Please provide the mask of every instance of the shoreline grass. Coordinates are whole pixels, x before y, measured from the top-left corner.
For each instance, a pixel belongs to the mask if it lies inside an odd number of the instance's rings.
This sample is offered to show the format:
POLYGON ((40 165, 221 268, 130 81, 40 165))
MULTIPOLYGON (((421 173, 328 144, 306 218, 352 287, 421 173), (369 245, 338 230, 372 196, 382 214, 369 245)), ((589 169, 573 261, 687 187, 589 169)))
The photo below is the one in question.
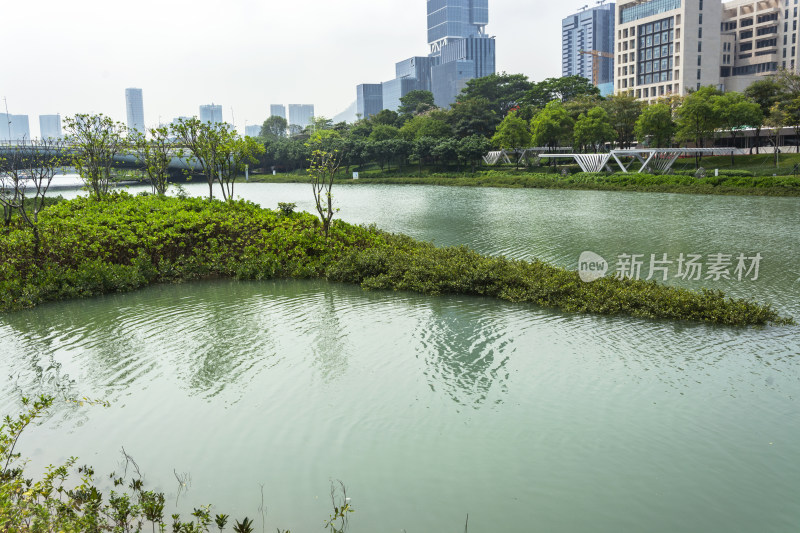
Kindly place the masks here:
MULTIPOLYGON (((459 175, 435 174, 421 177, 414 176, 368 177, 357 179, 337 178, 336 182, 358 185, 372 184, 471 187, 517 188, 576 190, 645 192, 743 196, 800 197, 800 179, 792 176, 766 176, 762 177, 748 176, 713 176, 700 179, 691 176, 677 175, 621 174, 597 174, 579 173, 562 176, 556 174, 506 173, 499 171, 490 171, 467 176, 459 175)), ((301 175, 288 174, 275 176, 269 175, 251 176, 250 183, 306 183, 308 179, 301 175)))
POLYGON ((44 302, 133 290, 148 284, 214 278, 253 280, 276 278, 316 278, 361 285, 364 289, 412 291, 427 294, 457 294, 486 296, 570 312, 628 316, 653 319, 687 320, 732 325, 793 324, 793 319, 781 316, 769 305, 729 298, 719 291, 698 292, 641 281, 606 278, 590 284, 581 282, 577 273, 536 260, 522 261, 481 255, 465 247, 440 248, 402 236, 334 220, 328 240, 322 234, 319 219, 307 213, 282 214, 245 201, 226 202, 141 195, 135 197, 123 192, 102 201, 84 197, 59 203, 44 210, 40 216, 41 252, 36 256, 32 232, 19 223, 0 229, 0 311, 28 308, 44 302))

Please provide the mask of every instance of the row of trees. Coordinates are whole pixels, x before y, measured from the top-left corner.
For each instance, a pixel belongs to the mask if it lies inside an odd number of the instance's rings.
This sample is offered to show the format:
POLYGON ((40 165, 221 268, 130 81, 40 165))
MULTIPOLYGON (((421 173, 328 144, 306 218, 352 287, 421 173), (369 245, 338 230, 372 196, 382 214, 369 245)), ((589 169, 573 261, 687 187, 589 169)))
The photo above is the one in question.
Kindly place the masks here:
POLYGON ((66 119, 66 143, 69 161, 84 181, 91 194, 99 198, 107 195, 115 172, 116 158, 123 155, 134 155, 143 172, 143 176, 150 184, 155 194, 165 194, 169 176, 169 166, 175 159, 182 160, 190 167, 198 166, 209 184, 209 198, 213 198, 214 183, 219 184, 223 200, 232 199, 235 180, 245 169, 248 164, 257 162, 257 156, 264 153, 264 146, 254 139, 241 136, 227 124, 221 123, 201 122, 197 118, 183 119, 172 125, 148 129, 146 133, 127 129, 123 124, 103 115, 77 115, 66 119))
POLYGON ((219 184, 223 199, 232 200, 235 179, 265 151, 263 144, 252 138, 240 136, 226 124, 201 123, 198 119, 183 120, 172 126, 149 129, 146 134, 127 129, 124 125, 103 115, 79 115, 65 119, 66 137, 61 139, 26 140, 8 148, 0 156, 0 203, 3 209, 3 223, 9 226, 15 214, 32 229, 37 253, 39 245, 38 216, 45 204, 46 195, 55 175, 66 167, 74 168, 84 182, 90 195, 98 199, 106 197, 118 172, 120 155, 133 155, 141 168, 144 179, 150 183, 154 194, 165 195, 167 188, 171 162, 175 160, 184 161, 189 168, 199 167, 209 186, 209 198, 213 198, 214 183, 219 184))
POLYGON ((407 164, 409 160, 447 165, 472 165, 491 148, 512 150, 534 146, 544 147, 573 146, 576 151, 598 151, 609 145, 629 149, 636 141, 655 148, 690 144, 703 147, 720 135, 729 136, 733 144, 744 127, 755 127, 758 147, 762 128, 768 128, 773 138, 777 127, 795 125, 800 135, 800 76, 784 71, 753 84, 743 93, 722 93, 712 87, 704 87, 683 97, 669 96, 649 106, 627 94, 601 97, 598 90, 582 77, 551 78, 537 83, 520 74, 497 74, 470 81, 449 110, 436 108, 431 92, 413 91, 401 99, 401 107, 396 111, 385 110, 353 124, 335 123, 321 117, 300 133, 288 134, 284 118, 272 117, 264 123, 260 134, 266 150, 261 162, 267 167, 289 170, 305 167, 311 151, 308 141, 321 140, 343 152, 343 170, 355 165, 375 164, 382 169, 407 164))
POLYGON ((525 75, 504 73, 470 81, 449 110, 436 108, 432 93, 425 91, 413 91, 404 96, 397 111, 386 110, 352 124, 342 123, 335 124, 323 117, 318 118, 301 132, 291 133, 282 117, 271 117, 263 123, 260 137, 266 148, 262 161, 264 167, 290 171, 305 167, 311 151, 320 145, 343 152, 343 169, 348 172, 353 165, 375 164, 382 169, 404 165, 411 159, 420 165, 428 163, 474 167, 493 146, 491 141, 503 119, 511 110, 530 120, 534 113, 534 105, 544 105, 552 99, 567 103, 586 96, 600 97, 598 90, 582 77, 552 78, 539 83, 530 83, 525 75))

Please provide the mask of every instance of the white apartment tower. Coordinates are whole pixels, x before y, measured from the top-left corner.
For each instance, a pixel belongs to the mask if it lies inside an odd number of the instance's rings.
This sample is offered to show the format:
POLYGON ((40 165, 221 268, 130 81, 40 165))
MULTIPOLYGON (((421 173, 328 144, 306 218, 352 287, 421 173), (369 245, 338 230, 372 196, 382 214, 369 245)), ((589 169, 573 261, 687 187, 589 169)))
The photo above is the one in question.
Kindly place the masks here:
POLYGON ((652 100, 672 94, 685 95, 690 90, 709 85, 720 86, 721 29, 722 9, 719 0, 623 0, 616 4, 616 55, 615 90, 619 93, 626 92, 644 100, 652 100))

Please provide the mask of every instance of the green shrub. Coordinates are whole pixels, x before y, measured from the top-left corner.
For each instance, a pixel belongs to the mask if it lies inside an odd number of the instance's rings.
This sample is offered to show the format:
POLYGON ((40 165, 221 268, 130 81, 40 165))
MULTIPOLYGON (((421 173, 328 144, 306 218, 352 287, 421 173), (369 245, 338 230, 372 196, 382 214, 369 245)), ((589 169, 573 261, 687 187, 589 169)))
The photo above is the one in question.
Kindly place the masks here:
MULTIPOLYGON (((0 229, 0 311, 30 307, 46 301, 84 297, 118 291, 128 291, 155 282, 173 282, 214 277, 256 280, 275 278, 321 278, 360 284, 365 288, 414 291, 429 294, 473 294, 527 302, 571 312, 630 315, 640 317, 698 320, 737 325, 787 322, 769 307, 647 283, 605 279, 591 284, 581 283, 576 273, 535 261, 529 262, 483 256, 465 247, 440 248, 405 237, 386 234, 373 227, 361 227, 334 220, 327 239, 321 232, 319 219, 307 213, 281 214, 244 201, 223 202, 194 198, 179 199, 152 195, 136 197, 121 193, 102 201, 82 197, 50 207, 41 214, 41 253, 36 256, 30 231, 19 224, 0 229)), ((691 180, 695 178, 634 175, 577 174, 567 177, 546 177, 549 183, 566 182, 581 186, 599 183, 647 187, 664 179, 691 180)), ((515 176, 508 183, 523 183, 530 177, 515 176)))

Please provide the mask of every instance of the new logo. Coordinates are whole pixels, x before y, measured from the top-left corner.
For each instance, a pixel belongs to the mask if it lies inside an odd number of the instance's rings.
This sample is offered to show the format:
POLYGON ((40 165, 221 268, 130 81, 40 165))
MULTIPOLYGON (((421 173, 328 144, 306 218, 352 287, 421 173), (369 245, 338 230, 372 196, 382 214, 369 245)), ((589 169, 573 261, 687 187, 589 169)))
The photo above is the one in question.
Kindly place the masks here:
POLYGON ((581 280, 585 282, 592 282, 604 277, 610 268, 607 262, 604 258, 593 252, 587 251, 580 254, 578 271, 581 280))

